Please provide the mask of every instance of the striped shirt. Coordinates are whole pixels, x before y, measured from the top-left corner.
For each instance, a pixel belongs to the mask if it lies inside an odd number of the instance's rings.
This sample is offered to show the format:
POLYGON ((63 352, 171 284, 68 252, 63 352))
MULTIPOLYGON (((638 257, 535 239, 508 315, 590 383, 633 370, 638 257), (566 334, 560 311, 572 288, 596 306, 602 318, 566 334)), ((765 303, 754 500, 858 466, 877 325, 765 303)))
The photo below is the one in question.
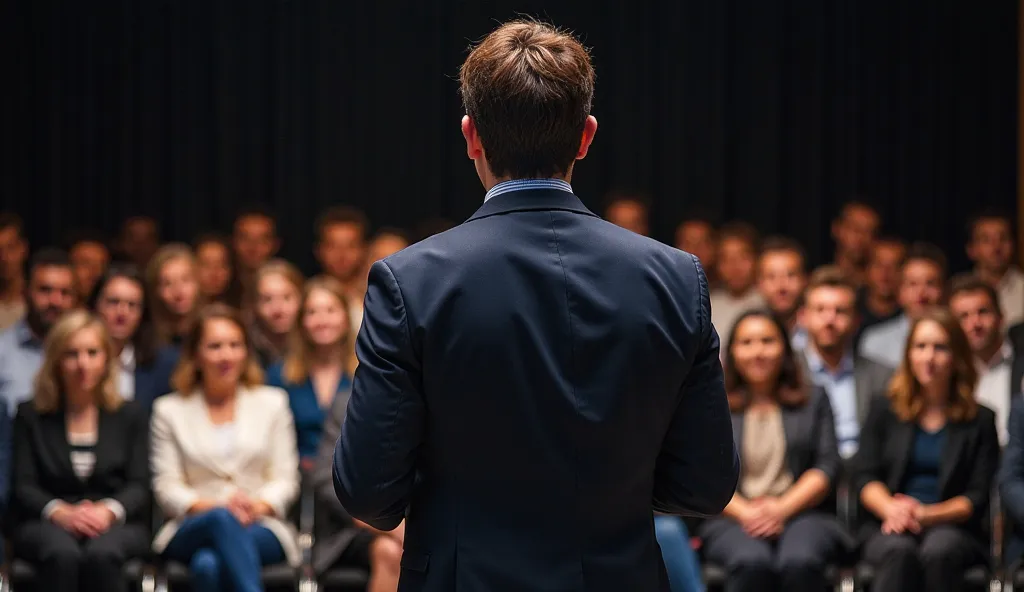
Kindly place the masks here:
POLYGON ((564 180, 550 178, 552 179, 517 179, 500 182, 488 190, 484 198, 485 202, 495 196, 510 192, 517 191, 539 189, 552 189, 564 191, 572 193, 572 188, 570 184, 564 180))

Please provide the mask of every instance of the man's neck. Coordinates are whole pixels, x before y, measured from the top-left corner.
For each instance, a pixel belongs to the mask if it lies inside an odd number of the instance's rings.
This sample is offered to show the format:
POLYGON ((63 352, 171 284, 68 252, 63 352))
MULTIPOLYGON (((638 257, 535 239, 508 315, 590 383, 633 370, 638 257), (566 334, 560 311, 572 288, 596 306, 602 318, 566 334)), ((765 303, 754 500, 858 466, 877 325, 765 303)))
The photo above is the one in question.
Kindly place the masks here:
POLYGON ((997 287, 1006 275, 1009 270, 1009 267, 1001 269, 987 269, 977 266, 975 270, 976 275, 984 281, 994 287, 997 287))
POLYGON ((997 360, 1001 357, 1001 352, 1003 344, 1000 340, 996 339, 992 343, 988 345, 982 350, 977 353, 978 358, 986 368, 992 367, 997 360))
POLYGON ((827 348, 822 349, 812 342, 810 345, 821 360, 826 369, 833 374, 840 369, 843 359, 847 353, 847 348, 843 347, 827 348))

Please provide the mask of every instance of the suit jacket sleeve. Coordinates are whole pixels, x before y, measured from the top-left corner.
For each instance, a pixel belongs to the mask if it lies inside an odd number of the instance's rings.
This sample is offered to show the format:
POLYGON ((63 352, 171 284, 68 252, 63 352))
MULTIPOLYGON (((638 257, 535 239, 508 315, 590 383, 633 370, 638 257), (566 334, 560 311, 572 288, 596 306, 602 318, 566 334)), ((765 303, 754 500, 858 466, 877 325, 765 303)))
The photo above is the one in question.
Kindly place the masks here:
POLYGON ((33 516, 38 516, 42 514, 44 507, 56 497, 43 489, 40 484, 38 469, 32 449, 33 444, 36 440, 31 436, 32 424, 37 423, 39 417, 31 407, 31 401, 19 406, 19 411, 15 417, 13 429, 13 477, 14 485, 13 494, 19 508, 27 514, 33 516))
POLYGON ((734 439, 730 412, 724 386, 718 335, 710 320, 711 307, 706 277, 697 259, 690 256, 696 272, 695 300, 698 305, 699 332, 694 361, 683 384, 678 403, 656 463, 653 499, 653 507, 658 512, 696 516, 708 516, 720 513, 734 494, 739 476, 739 458, 734 439))
POLYGON ((150 476, 149 465, 148 427, 141 409, 133 403, 127 403, 123 412, 126 420, 126 433, 127 441, 123 444, 130 448, 129 453, 125 486, 110 498, 120 503, 125 512, 126 521, 143 520, 148 509, 150 496, 149 491, 150 476))
POLYGON ((151 423, 150 436, 151 449, 150 453, 153 487, 153 493, 159 506, 169 519, 175 519, 184 516, 192 505, 200 499, 199 494, 186 483, 183 468, 183 459, 177 442, 173 423, 169 416, 173 409, 169 410, 164 404, 170 401, 158 399, 154 405, 151 423))
POLYGON ((1024 401, 1018 399, 1014 401, 1009 418, 1008 424, 1009 440, 1002 461, 999 473, 999 487, 1003 505, 1015 524, 1024 525, 1024 401))
POLYGON ((886 484, 886 469, 884 459, 884 444, 886 440, 886 427, 890 403, 887 397, 878 396, 873 399, 859 438, 858 450, 852 462, 852 480, 853 488, 859 498, 860 492, 866 484, 876 481, 886 484))
POLYGON ((336 495, 351 515, 381 530, 393 530, 403 520, 414 482, 416 457, 424 430, 425 406, 421 389, 420 364, 412 343, 408 314, 399 282, 386 262, 382 259, 371 266, 364 304, 364 318, 356 343, 359 362, 355 375, 350 403, 335 452, 333 475, 336 495))
POLYGON ((987 508, 990 498, 993 480, 998 468, 1000 451, 994 413, 986 408, 981 408, 974 421, 978 423, 978 444, 975 458, 964 459, 971 464, 972 468, 967 488, 964 495, 971 501, 975 514, 987 508))
POLYGON ((10 493, 12 468, 12 423, 10 417, 9 411, 5 403, 0 400, 0 515, 4 514, 7 507, 10 493))
POLYGON ((287 402, 287 397, 283 391, 279 391, 281 395, 277 400, 277 405, 267 407, 266 413, 272 414, 273 419, 267 437, 267 443, 270 448, 269 465, 266 472, 267 480, 257 493, 257 497, 267 503, 274 509, 276 517, 283 518, 287 516, 288 509, 298 496, 300 487, 299 462, 293 416, 287 402))
POLYGON ((332 475, 332 467, 335 449, 346 413, 348 398, 338 396, 334 399, 329 413, 325 421, 312 477, 312 484, 316 496, 324 508, 330 511, 337 518, 347 524, 352 522, 352 518, 341 504, 335 491, 332 475))
POLYGON ((812 468, 819 470, 825 474, 829 480, 832 487, 834 487, 841 467, 841 458, 839 453, 835 430, 834 416, 828 396, 824 391, 818 390, 815 394, 815 421, 817 429, 818 438, 815 449, 815 463, 812 468))

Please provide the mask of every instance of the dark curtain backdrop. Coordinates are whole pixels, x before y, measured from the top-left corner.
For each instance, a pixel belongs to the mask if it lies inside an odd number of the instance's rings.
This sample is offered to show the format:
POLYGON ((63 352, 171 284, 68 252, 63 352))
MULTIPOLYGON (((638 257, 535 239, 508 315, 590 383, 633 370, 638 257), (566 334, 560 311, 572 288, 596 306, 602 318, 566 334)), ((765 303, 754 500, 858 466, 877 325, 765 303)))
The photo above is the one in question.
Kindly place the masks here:
POLYGON ((158 215, 167 237, 187 240, 200 230, 225 229, 240 204, 266 203, 279 213, 285 255, 309 265, 312 224, 318 209, 346 202, 365 208, 375 225, 410 226, 429 215, 464 220, 483 197, 460 136, 457 71, 469 42, 517 13, 543 16, 580 33, 592 49, 599 80, 594 111, 601 125, 590 156, 577 167, 574 188, 595 209, 612 188, 638 188, 653 196, 655 231, 665 240, 684 213, 697 205, 720 219, 747 218, 766 232, 784 232, 801 239, 820 260, 832 250, 827 224, 840 202, 858 193, 878 202, 890 232, 941 243, 960 266, 967 213, 985 204, 1015 210, 1017 15, 1016 0, 903 2, 889 0, 624 2, 616 0, 562 2, 508 1, 350 2, 339 0, 137 0, 74 2, 34 0, 5 3, 0 9, 7 87, 0 94, 0 204, 25 216, 34 245, 58 240, 75 227, 90 226, 112 233, 123 215, 138 211, 158 215))

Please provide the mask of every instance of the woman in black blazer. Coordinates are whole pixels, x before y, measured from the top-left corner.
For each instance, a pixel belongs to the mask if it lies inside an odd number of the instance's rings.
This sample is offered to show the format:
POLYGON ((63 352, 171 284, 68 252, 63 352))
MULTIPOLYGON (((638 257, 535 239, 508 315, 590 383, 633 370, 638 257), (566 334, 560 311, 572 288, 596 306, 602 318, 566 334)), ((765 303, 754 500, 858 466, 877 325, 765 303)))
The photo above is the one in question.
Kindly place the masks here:
POLYGON ((831 405, 823 389, 807 389, 783 325, 767 311, 753 311, 743 314, 734 325, 725 359, 725 384, 733 414, 734 435, 743 466, 738 489, 720 518, 709 519, 700 529, 707 559, 727 567, 727 591, 776 590, 818 592, 825 588, 824 568, 853 543, 832 512, 820 506, 830 497, 840 465, 831 405))
POLYGON ((36 565, 38 576, 37 589, 49 592, 104 591, 126 590, 121 572, 124 561, 146 554, 149 546, 148 431, 146 417, 136 405, 124 402, 117 392, 112 348, 102 321, 85 311, 74 311, 64 316, 50 331, 46 341, 44 361, 37 377, 33 400, 20 404, 13 429, 12 535, 14 555, 36 565))
POLYGON ((968 342, 956 319, 945 309, 932 309, 915 321, 910 330, 903 359, 891 382, 887 396, 875 400, 863 427, 858 452, 853 461, 854 485, 869 516, 861 528, 864 560, 875 568, 873 590, 880 592, 953 591, 962 589, 963 570, 986 561, 986 521, 991 488, 998 462, 999 448, 993 412, 975 402, 974 391, 977 375, 968 342))

